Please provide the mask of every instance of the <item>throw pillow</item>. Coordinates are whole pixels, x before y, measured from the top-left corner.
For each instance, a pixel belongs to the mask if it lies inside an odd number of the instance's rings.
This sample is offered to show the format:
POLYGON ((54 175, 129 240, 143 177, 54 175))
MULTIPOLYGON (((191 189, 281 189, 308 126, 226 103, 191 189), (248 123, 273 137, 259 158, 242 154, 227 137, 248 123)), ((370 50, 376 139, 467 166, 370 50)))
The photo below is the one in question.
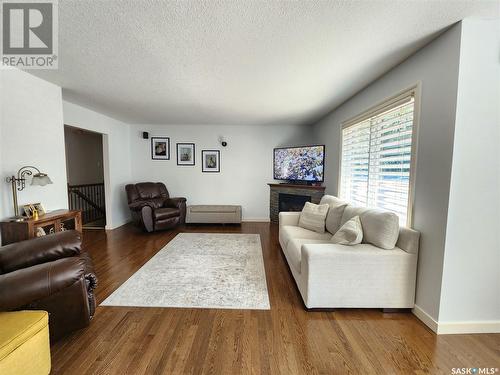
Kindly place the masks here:
POLYGON ((332 236, 331 240, 333 243, 345 245, 356 245, 361 243, 363 238, 363 232, 360 217, 356 216, 349 220, 332 236))
POLYGON ((342 216, 348 203, 341 200, 336 197, 329 195, 324 195, 321 199, 320 204, 329 204, 329 210, 327 215, 325 224, 326 226, 326 230, 333 234, 337 232, 341 225, 342 216))
POLYGON ((399 218, 395 213, 377 209, 370 209, 361 214, 360 216, 364 232, 364 242, 370 243, 383 249, 393 249, 397 242, 399 235, 399 218))
POLYGON ((395 213, 383 210, 373 208, 359 207, 349 205, 345 208, 341 223, 344 223, 355 216, 359 216, 362 224, 363 232, 363 243, 369 243, 377 247, 384 249, 393 249, 395 246, 399 236, 399 218, 395 213))
POLYGON ((303 228, 308 229, 320 233, 325 233, 325 222, 326 218, 329 208, 329 204, 323 204, 319 205, 308 202, 306 202, 300 215, 299 220, 299 226, 303 228))

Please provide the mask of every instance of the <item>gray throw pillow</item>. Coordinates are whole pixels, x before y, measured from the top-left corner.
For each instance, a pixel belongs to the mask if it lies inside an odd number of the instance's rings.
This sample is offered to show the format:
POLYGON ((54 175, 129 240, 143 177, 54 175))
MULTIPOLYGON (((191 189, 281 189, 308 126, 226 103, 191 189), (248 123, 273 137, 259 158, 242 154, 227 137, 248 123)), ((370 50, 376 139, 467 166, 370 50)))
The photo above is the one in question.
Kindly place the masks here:
POLYGON ((337 232, 341 225, 341 220, 345 209, 348 203, 341 200, 334 196, 328 195, 324 195, 321 200, 319 204, 328 204, 330 208, 327 215, 325 224, 327 231, 333 234, 337 232))

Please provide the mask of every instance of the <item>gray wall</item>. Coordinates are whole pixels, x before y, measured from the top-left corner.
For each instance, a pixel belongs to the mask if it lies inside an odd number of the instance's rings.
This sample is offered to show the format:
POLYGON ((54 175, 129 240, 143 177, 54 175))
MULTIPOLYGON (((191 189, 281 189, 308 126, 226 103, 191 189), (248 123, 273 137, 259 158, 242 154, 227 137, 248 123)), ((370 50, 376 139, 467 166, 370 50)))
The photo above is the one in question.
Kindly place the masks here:
POLYGON ((473 321, 495 321, 500 329, 500 166, 500 23, 496 21, 465 20, 462 25, 462 37, 454 147, 443 280, 440 313, 440 331, 443 322, 449 324, 473 321))
POLYGON ((103 143, 102 134, 87 131, 67 126, 65 126, 64 130, 66 153, 66 164, 68 184, 74 185, 100 183, 104 183, 103 162, 103 143))
POLYGON ((418 138, 416 173, 416 182, 414 196, 413 227, 422 232, 417 281, 416 301, 417 307, 434 320, 438 320, 447 217, 456 107, 461 26, 457 24, 418 52, 377 80, 320 121, 315 126, 317 141, 327 145, 326 185, 328 193, 337 194, 339 170, 341 123, 357 115, 372 106, 419 82, 421 83, 421 105, 418 138))

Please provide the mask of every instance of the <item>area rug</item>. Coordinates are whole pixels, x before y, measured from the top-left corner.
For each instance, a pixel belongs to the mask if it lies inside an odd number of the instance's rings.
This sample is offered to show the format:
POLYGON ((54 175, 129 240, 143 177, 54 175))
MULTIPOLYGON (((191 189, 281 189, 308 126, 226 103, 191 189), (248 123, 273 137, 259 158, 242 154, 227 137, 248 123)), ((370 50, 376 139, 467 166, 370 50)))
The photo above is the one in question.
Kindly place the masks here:
POLYGON ((260 238, 259 234, 221 234, 199 233, 180 233, 104 301, 101 306, 175 307, 192 308, 262 309, 270 309, 260 238))

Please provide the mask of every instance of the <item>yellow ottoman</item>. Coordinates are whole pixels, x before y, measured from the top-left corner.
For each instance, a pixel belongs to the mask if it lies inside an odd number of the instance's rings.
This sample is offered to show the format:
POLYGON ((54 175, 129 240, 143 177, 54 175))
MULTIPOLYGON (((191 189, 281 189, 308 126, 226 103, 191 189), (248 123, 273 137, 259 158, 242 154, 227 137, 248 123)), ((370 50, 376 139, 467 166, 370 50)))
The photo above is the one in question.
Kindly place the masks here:
POLYGON ((28 375, 49 374, 51 368, 50 351, 48 320, 48 313, 44 311, 19 311, 17 312, 0 312, 0 374, 11 375, 28 375))

